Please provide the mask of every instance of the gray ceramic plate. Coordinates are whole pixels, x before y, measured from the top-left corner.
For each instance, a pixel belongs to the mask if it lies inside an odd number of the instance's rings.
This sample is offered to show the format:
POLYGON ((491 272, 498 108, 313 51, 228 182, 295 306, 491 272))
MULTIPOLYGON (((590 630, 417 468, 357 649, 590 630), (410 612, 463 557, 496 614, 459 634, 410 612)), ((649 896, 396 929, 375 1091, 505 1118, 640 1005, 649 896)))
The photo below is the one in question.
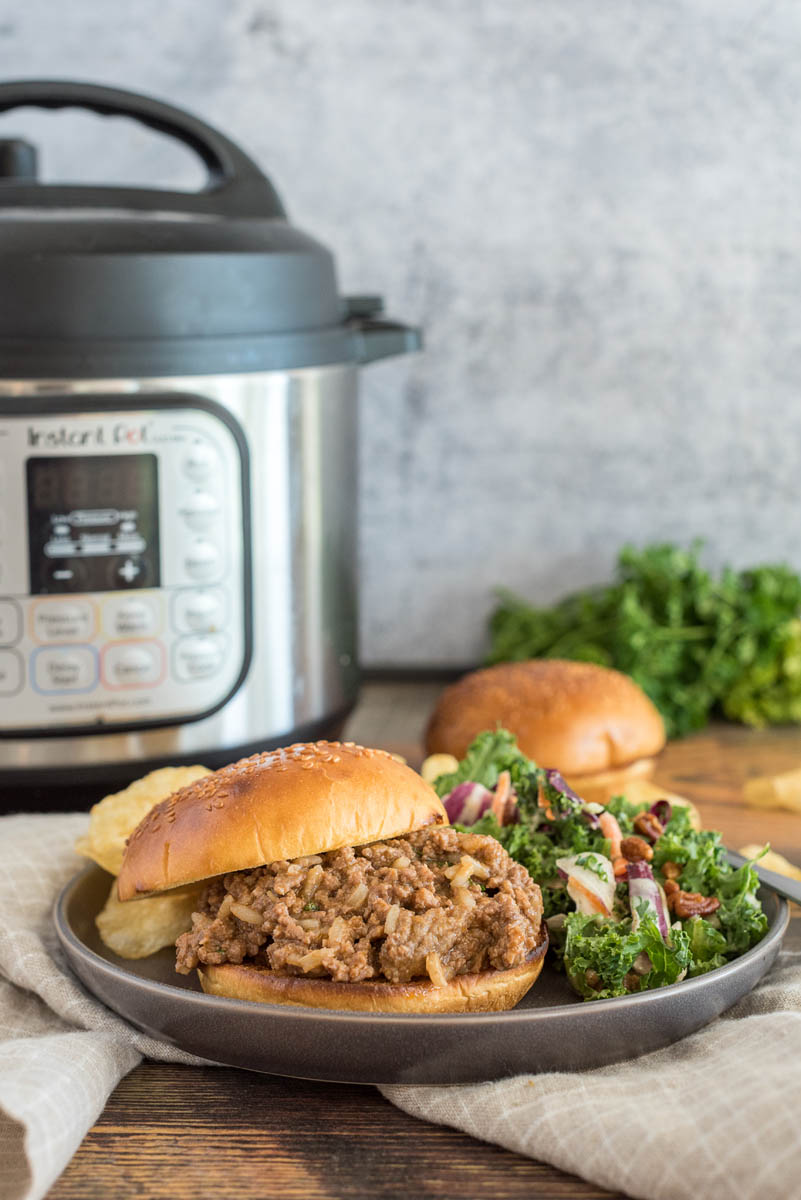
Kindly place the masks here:
POLYGON ((584 1003, 576 998, 563 977, 546 963, 538 982, 517 1008, 507 1013, 447 1015, 375 1015, 272 1006, 203 995, 195 978, 176 975, 172 949, 140 961, 121 960, 101 943, 93 920, 108 895, 111 876, 91 865, 65 887, 54 908, 57 932, 72 967, 90 991, 112 1009, 149 1034, 218 1063, 268 1073, 320 1080, 363 1083, 463 1083, 494 1079, 519 1073, 592 1068, 639 1055, 677 1041, 710 1021, 753 988, 774 961, 789 920, 789 905, 766 886, 759 893, 771 926, 764 939, 747 954, 720 969, 678 985, 611 1000, 584 1003))

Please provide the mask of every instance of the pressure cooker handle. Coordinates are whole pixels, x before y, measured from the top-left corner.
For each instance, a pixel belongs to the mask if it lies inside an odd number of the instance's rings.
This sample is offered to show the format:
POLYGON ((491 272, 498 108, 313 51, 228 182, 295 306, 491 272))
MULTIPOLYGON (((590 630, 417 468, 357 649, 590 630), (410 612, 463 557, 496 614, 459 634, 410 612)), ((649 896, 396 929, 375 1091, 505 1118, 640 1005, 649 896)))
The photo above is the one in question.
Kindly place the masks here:
POLYGON ((353 359, 362 365, 390 357, 419 351, 423 345, 422 331, 417 327, 409 326, 383 317, 383 302, 380 296, 353 296, 345 298, 345 313, 351 340, 353 359))
POLYGON ((23 80, 0 84, 0 113, 26 106, 53 109, 78 106, 104 116, 126 116, 186 144, 202 159, 209 173, 205 188, 193 193, 125 186, 55 184, 49 185, 10 178, 0 180, 0 207, 97 207, 145 209, 248 217, 285 217, 285 211, 273 186, 252 159, 222 133, 187 112, 147 96, 124 90, 81 82, 50 80, 23 80))

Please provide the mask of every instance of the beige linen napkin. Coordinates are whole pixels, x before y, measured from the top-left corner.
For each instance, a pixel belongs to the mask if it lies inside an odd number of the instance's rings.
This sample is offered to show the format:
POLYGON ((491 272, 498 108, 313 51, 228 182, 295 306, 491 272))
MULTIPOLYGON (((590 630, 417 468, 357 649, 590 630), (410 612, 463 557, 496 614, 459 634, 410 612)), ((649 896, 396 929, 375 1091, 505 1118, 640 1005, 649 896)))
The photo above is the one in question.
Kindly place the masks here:
POLYGON ((145 1057, 174 1062, 197 1063, 197 1059, 138 1032, 89 995, 67 967, 52 924, 52 907, 60 888, 87 862, 72 851, 75 839, 87 829, 88 817, 82 814, 13 816, 0 818, 0 1200, 39 1200, 62 1172, 121 1078, 145 1057))
MULTIPOLYGON (((586 1073, 527 1076, 479 1086, 382 1088, 385 1097, 418 1118, 451 1125, 474 1136, 548 1162, 610 1188, 650 1200, 787 1200, 801 1195, 801 954, 787 951, 765 983, 722 1019, 677 1045, 631 1062, 586 1073)), ((51 909, 58 890, 84 863, 71 848, 88 821, 84 815, 0 817, 0 1200, 38 1200, 64 1168, 120 1078, 144 1057, 185 1063, 200 1061, 140 1034, 88 995, 66 966, 52 926, 51 909)))
POLYGON ((495 1083, 455 1087, 394 1087, 381 1089, 388 1099, 415 1117, 453 1127, 576 1174, 613 1191, 653 1200, 796 1200, 801 1196, 801 954, 785 952, 764 983, 724 1016, 676 1045, 625 1063, 586 1072, 523 1076, 495 1083))

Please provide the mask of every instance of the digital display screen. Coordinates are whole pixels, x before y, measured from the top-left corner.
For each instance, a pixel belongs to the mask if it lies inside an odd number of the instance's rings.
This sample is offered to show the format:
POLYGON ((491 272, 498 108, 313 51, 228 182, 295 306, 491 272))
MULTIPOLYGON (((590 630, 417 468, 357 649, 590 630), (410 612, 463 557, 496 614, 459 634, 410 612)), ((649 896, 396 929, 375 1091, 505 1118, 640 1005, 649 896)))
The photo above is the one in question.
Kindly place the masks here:
POLYGON ((158 507, 158 461, 154 454, 131 455, 30 458, 27 462, 27 494, 31 593, 88 592, 160 586, 158 507))
POLYGON ((89 508, 146 509, 155 501, 156 473, 156 459, 154 455, 132 455, 132 456, 30 459, 28 467, 29 504, 35 512, 60 513, 89 508))

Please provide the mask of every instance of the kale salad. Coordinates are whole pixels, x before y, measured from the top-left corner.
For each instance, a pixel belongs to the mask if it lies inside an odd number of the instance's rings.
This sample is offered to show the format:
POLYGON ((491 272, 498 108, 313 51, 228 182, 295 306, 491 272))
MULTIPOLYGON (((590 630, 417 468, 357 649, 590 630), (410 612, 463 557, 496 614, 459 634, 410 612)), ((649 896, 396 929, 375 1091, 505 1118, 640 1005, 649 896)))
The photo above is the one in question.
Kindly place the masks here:
POLYGON ((615 796, 606 806, 584 802, 557 771, 540 767, 524 755, 509 732, 501 729, 479 734, 455 771, 438 776, 434 784, 452 822, 461 828, 495 837, 515 860, 522 864, 541 888, 551 947, 574 989, 587 1000, 608 998, 667 985, 713 970, 745 952, 765 935, 769 924, 757 898, 759 879, 750 862, 736 869, 730 865, 719 833, 694 829, 688 808, 661 799, 649 808, 615 796))

